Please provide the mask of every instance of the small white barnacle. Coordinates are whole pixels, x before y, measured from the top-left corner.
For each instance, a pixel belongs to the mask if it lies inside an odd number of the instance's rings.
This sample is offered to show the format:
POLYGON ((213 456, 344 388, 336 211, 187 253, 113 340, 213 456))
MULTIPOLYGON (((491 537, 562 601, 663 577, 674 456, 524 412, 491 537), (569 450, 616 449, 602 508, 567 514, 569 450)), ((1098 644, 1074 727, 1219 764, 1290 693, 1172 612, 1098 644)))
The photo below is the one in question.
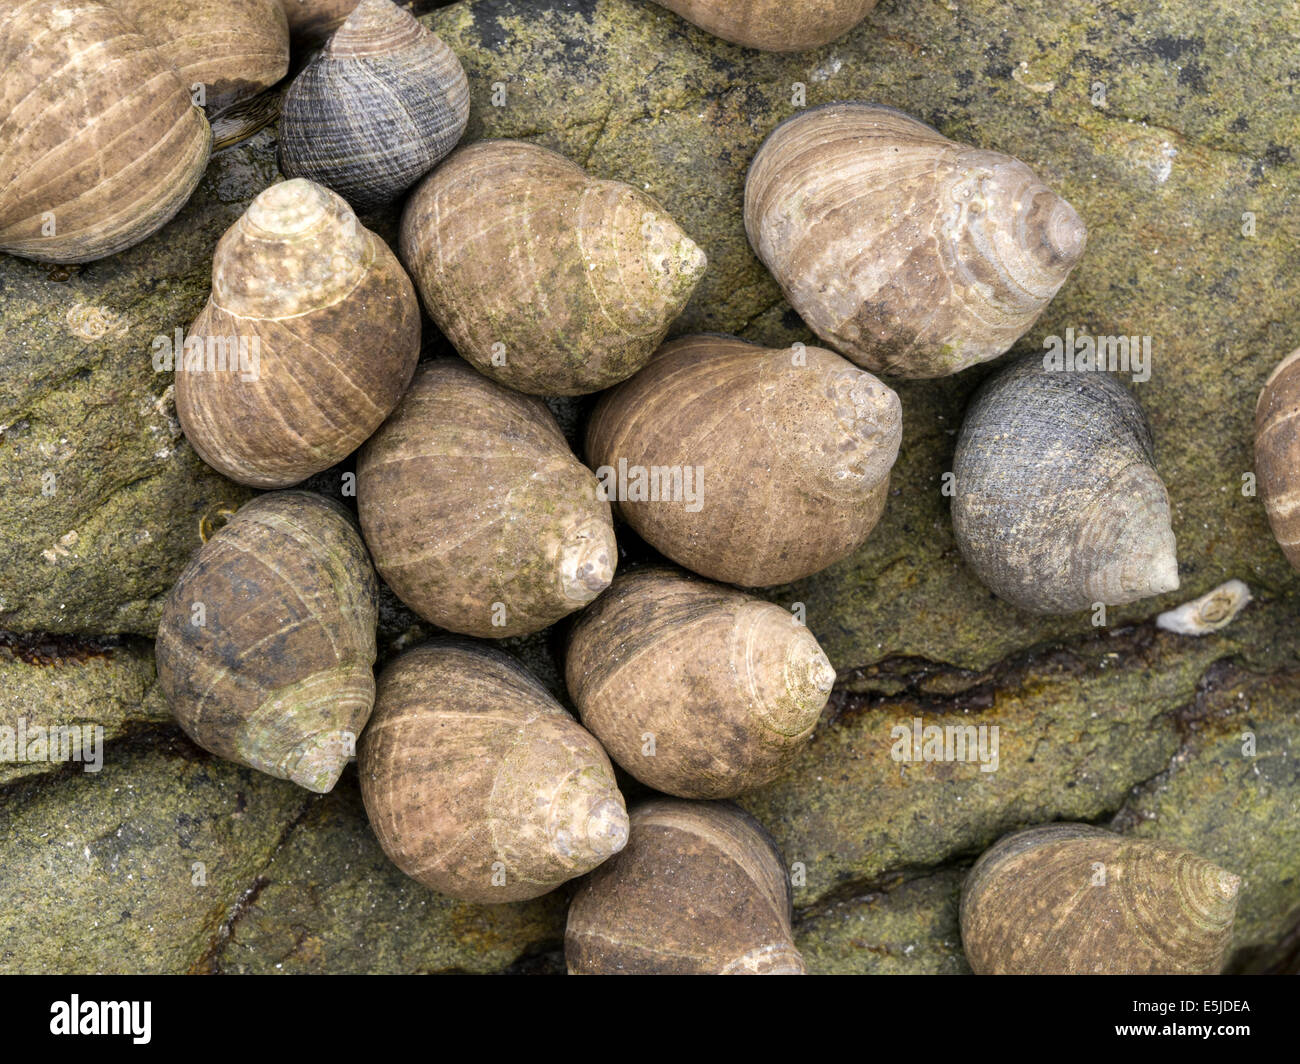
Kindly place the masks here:
POLYGON ((1233 578, 1200 597, 1159 615, 1156 622, 1158 627, 1183 635, 1199 636, 1222 629, 1234 619, 1251 600, 1252 596, 1246 583, 1233 578))

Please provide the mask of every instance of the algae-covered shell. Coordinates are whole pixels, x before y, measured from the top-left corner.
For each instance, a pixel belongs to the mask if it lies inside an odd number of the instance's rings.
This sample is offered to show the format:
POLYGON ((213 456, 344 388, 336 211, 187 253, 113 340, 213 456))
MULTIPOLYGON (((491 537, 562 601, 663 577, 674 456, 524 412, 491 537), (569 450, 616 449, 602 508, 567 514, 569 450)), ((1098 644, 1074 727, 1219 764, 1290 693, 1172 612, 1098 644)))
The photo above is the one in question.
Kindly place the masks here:
POLYGON ((259 496, 238 510, 194 555, 165 602, 156 645, 159 684, 174 715, 189 736, 210 752, 319 792, 330 791, 355 749, 355 742, 370 715, 374 699, 373 665, 376 655, 377 584, 368 556, 351 518, 337 503, 307 492, 281 492, 259 496))
POLYGON ((1296 350, 1281 361, 1267 379, 1258 398, 1255 415, 1255 468, 1265 509, 1273 534, 1293 568, 1300 569, 1300 350, 1296 350))
POLYGON ((236 481, 256 487, 288 487, 341 461, 370 437, 396 405, 415 370, 420 348, 420 318, 417 295, 396 257, 379 237, 361 225, 346 202, 324 187, 297 178, 264 189, 221 240, 214 255, 211 296, 191 328, 176 368, 176 407, 185 435, 205 462, 236 481))
POLYGON ((706 266, 705 255, 660 206, 641 191, 621 182, 596 179, 562 156, 538 146, 514 141, 486 141, 460 148, 419 186, 409 199, 402 220, 399 249, 429 313, 460 354, 483 373, 505 385, 531 394, 574 395, 601 390, 631 375, 647 361, 689 299, 706 266))
POLYGON ((358 504, 362 528, 380 574, 407 606, 438 626, 463 634, 497 638, 537 631, 587 604, 609 585, 618 558, 609 504, 599 498, 597 480, 572 454, 553 416, 541 400, 515 393, 485 378, 457 358, 423 364, 395 412, 362 450, 358 462, 358 504))
POLYGON ((700 335, 669 342, 638 375, 602 396, 588 425, 586 443, 587 458, 624 519, 652 546, 682 566, 711 579, 748 586, 768 586, 802 578, 847 556, 864 542, 882 514, 901 437, 901 408, 897 395, 881 381, 830 351, 800 344, 788 349, 765 349, 733 337, 700 335))
POLYGON ((361 0, 313 61, 294 80, 283 99, 280 128, 280 163, 286 175, 309 178, 334 190, 359 209, 377 208, 397 198, 448 154, 465 131, 469 113, 469 84, 457 56, 442 40, 389 0, 361 0))
POLYGON ((919 378, 947 375, 1004 353, 1029 329, 1081 259, 1087 232, 1076 211, 1020 161, 1004 154, 955 143, 923 123, 891 108, 848 101, 810 109, 783 123, 768 137, 753 160, 746 183, 744 217, 750 243, 807 325, 827 344, 872 372, 919 378))
POLYGON ((1084 824, 1056 823, 1008 835, 980 857, 964 883, 960 912, 963 949, 977 974, 1212 974, 1220 972, 1229 948, 1240 883, 1239 877, 1192 853, 1155 841, 1127 838, 1084 824))
POLYGON ((608 759, 596 740, 568 715, 539 682, 503 653, 462 642, 449 641, 421 646, 400 655, 382 671, 374 715, 360 743, 358 758, 362 794, 370 822, 385 852, 404 872, 435 890, 464 900, 485 903, 517 901, 541 895, 600 864, 626 844, 629 820, 608 759))
POLYGON ((782 0, 655 0, 661 5, 717 37, 740 45, 765 51, 786 52, 804 51, 822 46, 846 33, 861 21, 874 7, 878 0, 802 0, 794 5, 782 0))
POLYGON ((1114 377, 1104 373, 1048 369, 1040 356, 1028 356, 986 381, 970 404, 957 441, 954 459, 953 527, 963 557, 981 581, 1003 600, 1032 613, 1067 613, 1102 605, 1119 605, 1176 589, 1179 582, 1168 495, 1155 467, 1151 433, 1138 402, 1114 377))
POLYGON ((804 974, 805 965, 792 939, 790 887, 782 859, 770 837, 752 817, 726 802, 695 802, 664 798, 647 801, 632 809, 628 846, 586 880, 570 904, 565 935, 565 957, 570 974, 804 974))
POLYGON ((778 777, 812 733, 834 682, 835 672, 814 636, 786 609, 663 566, 626 572, 578 618, 570 637, 565 667, 568 689, 584 725, 595 734, 614 760, 640 781, 662 792, 688 798, 730 798, 778 777))
POLYGON ((196 187, 207 164, 211 137, 207 120, 169 60, 165 49, 109 4, 85 0, 74 7, 63 0, 29 0, 0 10, 0 193, 0 250, 41 262, 78 263, 101 258, 139 243, 176 215, 196 187))

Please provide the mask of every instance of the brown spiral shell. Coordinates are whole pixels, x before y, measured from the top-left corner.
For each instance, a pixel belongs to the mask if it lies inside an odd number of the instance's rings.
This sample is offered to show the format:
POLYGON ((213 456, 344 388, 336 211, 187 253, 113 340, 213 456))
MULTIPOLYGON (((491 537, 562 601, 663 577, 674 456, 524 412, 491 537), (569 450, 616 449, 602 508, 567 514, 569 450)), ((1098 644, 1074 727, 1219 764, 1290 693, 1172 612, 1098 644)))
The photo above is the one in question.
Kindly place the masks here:
POLYGON ((350 758, 373 705, 377 586, 370 559, 350 517, 337 503, 307 492, 281 492, 259 496, 238 510, 194 555, 166 600, 155 646, 159 683, 177 720, 192 739, 210 752, 319 792, 329 792, 350 758))
POLYGON ((595 867, 626 844, 629 820, 608 759, 595 739, 573 720, 538 682, 510 658, 490 648, 450 641, 424 645, 400 655, 381 673, 375 712, 358 748, 361 791, 370 822, 385 852, 404 872, 435 890, 465 900, 489 904, 534 898, 595 867))
POLYGON ((947 375, 1004 353, 1027 331, 1065 281, 1083 252, 1087 232, 1076 211, 1014 157, 953 142, 923 123, 889 107, 847 101, 810 109, 783 123, 766 140, 754 158, 746 181, 744 217, 750 243, 807 325, 834 349, 874 372, 919 378, 947 375))
POLYGON ((571 632, 565 666, 569 692, 585 726, 594 733, 614 760, 640 781, 660 791, 686 798, 730 798, 777 778, 812 733, 834 683, 835 672, 813 635, 783 608, 667 567, 653 566, 618 575, 609 590, 580 615, 571 632))
POLYGON ((876 378, 827 350, 800 345, 787 349, 764 349, 733 337, 702 335, 675 340, 662 347, 642 371, 601 398, 588 425, 586 447, 589 462, 626 522, 655 548, 679 564, 711 579, 747 586, 768 586, 802 578, 847 556, 864 542, 884 511, 891 469, 901 440, 901 409, 897 395, 876 378), (659 498, 636 495, 634 477, 649 484, 659 469, 659 498), (685 491, 688 472, 696 483, 698 499, 685 491))
POLYGON ((1273 534, 1293 568, 1300 569, 1300 350, 1296 350, 1281 361, 1266 380, 1258 399, 1255 416, 1255 468, 1264 505, 1273 534))
POLYGON ((415 369, 420 347, 420 315, 415 291, 396 257, 378 236, 362 226, 344 200, 319 185, 299 179, 277 183, 260 193, 219 242, 213 261, 212 295, 192 327, 176 367, 176 407, 186 437, 206 463, 235 480, 258 488, 293 485, 339 462, 370 437, 396 405, 415 369))
POLYGON ((24 0, 0 10, 0 194, 0 250, 46 263, 88 262, 117 252, 147 238, 174 216, 197 186, 207 162, 211 136, 207 121, 164 52, 110 4, 91 0, 24 0))
POLYGON ((1054 823, 1004 837, 978 860, 965 881, 961 902, 962 941, 970 964, 977 974, 1214 974, 1221 971, 1229 946, 1241 879, 1198 856, 1160 842, 1122 837, 1084 824, 1054 823))
POLYGON ((403 214, 399 250, 431 316, 461 355, 484 374, 512 388, 533 394, 572 395, 598 391, 630 376, 647 361, 689 299, 706 266, 705 255, 660 206, 642 192, 621 182, 595 179, 558 153, 516 141, 486 141, 460 148, 414 191, 403 214))
POLYGON ((744 46, 767 51, 786 52, 804 51, 822 46, 849 31, 873 9, 878 0, 806 0, 793 4, 780 0, 655 0, 661 5, 717 37, 744 46))
POLYGON ((357 491, 361 524, 380 573, 404 603, 432 623, 461 634, 498 638, 538 631, 590 602, 609 584, 618 558, 609 504, 598 498, 595 476, 574 457, 552 414, 541 400, 512 392, 485 378, 457 358, 423 363, 395 412, 359 454, 357 491))
POLYGON ((632 810, 627 848, 596 870, 579 889, 570 906, 565 933, 565 957, 570 974, 805 974, 804 962, 792 939, 790 887, 783 862, 772 840, 754 819, 730 804, 662 798, 644 802, 632 810))

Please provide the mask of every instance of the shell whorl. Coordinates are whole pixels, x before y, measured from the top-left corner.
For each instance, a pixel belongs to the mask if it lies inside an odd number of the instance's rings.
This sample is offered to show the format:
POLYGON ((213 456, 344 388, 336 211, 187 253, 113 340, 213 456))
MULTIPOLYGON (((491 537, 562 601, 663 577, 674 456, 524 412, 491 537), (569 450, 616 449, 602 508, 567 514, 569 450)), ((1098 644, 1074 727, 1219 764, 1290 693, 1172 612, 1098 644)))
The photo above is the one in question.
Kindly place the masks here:
POLYGON ((1061 823, 1025 830, 1002 839, 976 862, 964 884, 961 903, 962 940, 969 960, 976 973, 1047 974, 1211 974, 1220 971, 1228 951, 1241 878, 1194 854, 1156 841, 1122 837, 1089 825, 1061 823))
POLYGON ((1293 568, 1300 569, 1300 350, 1296 350, 1284 358, 1269 375, 1258 398, 1255 416, 1255 465, 1264 506, 1273 535, 1293 568))
POLYGON ((375 208, 392 201, 446 156, 463 134, 470 114, 468 81, 456 53, 406 11, 387 0, 362 0, 310 65, 292 83, 281 106, 280 161, 286 175, 307 177, 331 187, 360 209, 375 208))
POLYGON ((937 377, 1001 355, 1031 326, 1082 255, 1087 231, 1073 208, 1043 184, 1024 163, 1001 153, 955 144, 925 124, 891 108, 850 101, 812 109, 784 122, 767 138, 752 162, 745 188, 745 226, 751 243, 797 312, 821 338, 855 362, 874 371, 909 377, 937 377))
POLYGON ((954 454, 955 493, 952 505, 954 531, 964 558, 984 584, 1017 607, 1033 613, 1068 613, 1101 603, 1117 606, 1178 587, 1176 552, 1167 492, 1155 470, 1151 436, 1142 410, 1124 387, 1106 373, 1048 371, 1039 356, 1029 356, 989 379, 977 393, 965 417, 954 454))
POLYGON ((780 0, 655 0, 661 5, 715 36, 740 45, 767 51, 784 52, 802 51, 820 47, 847 33, 873 9, 878 0, 804 0, 796 6, 780 0))

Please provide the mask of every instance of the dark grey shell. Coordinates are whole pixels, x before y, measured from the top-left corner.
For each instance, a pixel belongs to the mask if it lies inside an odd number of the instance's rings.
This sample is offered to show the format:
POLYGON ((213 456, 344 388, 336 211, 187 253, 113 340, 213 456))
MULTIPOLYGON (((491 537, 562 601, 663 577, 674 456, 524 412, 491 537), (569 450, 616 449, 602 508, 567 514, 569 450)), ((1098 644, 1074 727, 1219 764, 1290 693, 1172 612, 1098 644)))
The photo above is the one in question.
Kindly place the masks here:
POLYGON ((468 81, 455 52, 408 13, 387 0, 362 0, 322 51, 294 81, 284 96, 280 127, 280 163, 286 176, 309 178, 334 190, 359 210, 379 207, 397 198, 451 151, 465 131, 469 112, 468 81))
POLYGON ((1139 404, 1115 378, 1105 373, 1048 370, 1036 354, 1015 363, 980 387, 965 417, 954 456, 955 492, 952 505, 954 531, 963 556, 980 580, 1001 598, 1031 613, 1067 613, 1103 604, 1117 605, 1176 589, 1179 581, 1167 492, 1156 471, 1151 433, 1139 404))

